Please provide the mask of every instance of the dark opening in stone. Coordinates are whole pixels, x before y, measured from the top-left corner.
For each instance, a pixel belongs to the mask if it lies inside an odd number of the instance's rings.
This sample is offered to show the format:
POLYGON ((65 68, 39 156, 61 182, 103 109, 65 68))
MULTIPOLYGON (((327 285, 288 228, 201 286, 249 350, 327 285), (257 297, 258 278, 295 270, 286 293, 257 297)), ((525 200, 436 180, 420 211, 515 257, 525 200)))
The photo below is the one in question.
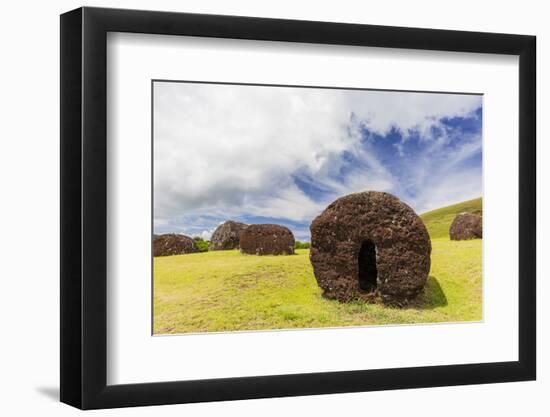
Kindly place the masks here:
POLYGON ((360 289, 367 292, 375 292, 377 285, 377 277, 376 254, 376 248, 373 242, 369 240, 364 240, 361 246, 358 257, 358 276, 360 289))
POLYGON ((385 303, 397 306, 404 306, 421 292, 426 283, 430 267, 431 242, 426 228, 421 218, 407 205, 388 193, 370 191, 352 194, 341 197, 330 204, 311 224, 311 242, 310 257, 316 279, 326 298, 346 302, 361 299, 368 301, 379 298, 385 303))

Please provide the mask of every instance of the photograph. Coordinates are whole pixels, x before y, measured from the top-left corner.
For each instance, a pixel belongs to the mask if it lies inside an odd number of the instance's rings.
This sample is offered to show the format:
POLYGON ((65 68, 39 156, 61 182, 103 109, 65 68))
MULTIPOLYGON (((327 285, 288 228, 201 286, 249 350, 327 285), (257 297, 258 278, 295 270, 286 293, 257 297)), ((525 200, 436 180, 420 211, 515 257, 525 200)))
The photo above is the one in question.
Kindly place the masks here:
MULTIPOLYGON (((540 37, 550 33, 542 15, 523 5, 501 11, 495 21, 491 7, 457 7, 443 19, 433 16, 433 7, 417 5, 398 15, 395 5, 379 4, 387 15, 363 7, 305 6, 260 11, 225 4, 221 7, 170 9, 79 6, 61 11, 57 35, 43 28, 53 22, 43 12, 37 24, 43 36, 25 35, 31 47, 14 46, 17 55, 34 73, 46 48, 32 48, 49 37, 58 48, 55 64, 43 66, 56 82, 33 83, 39 94, 21 94, 22 81, 6 84, 17 93, 8 101, 25 116, 15 126, 21 152, 6 152, 15 163, 6 179, 28 176, 28 186, 13 185, 28 200, 12 199, 4 206, 23 212, 26 225, 52 226, 39 208, 48 194, 59 226, 59 256, 39 250, 37 262, 28 262, 30 246, 10 243, 16 254, 6 257, 18 271, 7 275, 26 290, 33 286, 17 273, 30 273, 42 287, 30 291, 8 291, 8 311, 24 314, 14 322, 17 349, 41 341, 40 355, 30 355, 34 366, 15 366, 9 374, 34 386, 39 409, 56 387, 60 402, 80 410, 127 408, 146 414, 156 405, 169 415, 209 407, 218 415, 233 403, 236 415, 264 413, 269 400, 271 414, 340 413, 361 408, 386 415, 390 397, 394 414, 426 415, 482 413, 529 411, 535 416, 543 401, 536 345, 548 335, 540 331, 537 283, 541 229, 537 227, 541 183, 537 149, 540 37), (46 171, 36 174, 27 167, 53 164, 58 193, 38 185, 46 171), (59 144, 49 156, 45 150, 45 115, 59 132, 59 144), (60 269, 55 286, 46 282, 43 271, 48 262, 60 269), (28 97, 50 104, 30 118, 28 97), (30 295, 40 314, 22 307, 19 294, 30 295), (458 392, 471 396, 467 401, 455 401, 458 392), (17 154, 38 162, 21 164, 17 154)), ((16 228, 4 234, 12 239, 55 235, 17 231, 15 216, 5 216, 16 228)), ((13 410, 32 403, 28 397, 12 396, 13 410)))
POLYGON ((360 326, 474 322, 482 320, 482 275, 483 172, 482 157, 483 95, 466 92, 428 92, 329 87, 245 84, 171 80, 152 80, 153 205, 152 238, 153 271, 152 335, 220 332, 328 328, 360 326))

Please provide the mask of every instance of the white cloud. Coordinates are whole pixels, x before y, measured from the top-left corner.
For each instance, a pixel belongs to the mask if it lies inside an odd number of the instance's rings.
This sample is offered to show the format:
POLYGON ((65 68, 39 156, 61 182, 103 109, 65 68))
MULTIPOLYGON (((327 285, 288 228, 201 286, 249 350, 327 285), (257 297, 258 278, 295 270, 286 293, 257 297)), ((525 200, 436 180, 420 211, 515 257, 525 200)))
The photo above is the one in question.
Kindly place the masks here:
POLYGON ((481 97, 476 95, 441 94, 431 93, 410 93, 378 91, 370 92, 366 95, 361 92, 355 92, 351 96, 352 106, 359 117, 368 121, 368 126, 371 131, 383 135, 387 134, 393 126, 405 136, 412 131, 417 131, 425 138, 431 138, 431 128, 439 125, 439 120, 443 117, 463 117, 469 115, 481 106, 481 97))
POLYGON ((210 240, 213 233, 215 229, 211 229, 209 230, 204 230, 198 235, 204 240, 210 240))
MULTIPOLYGON (((294 197, 298 203, 301 199, 296 190, 279 188, 288 185, 288 174, 303 166, 315 174, 330 157, 350 147, 352 138, 346 134, 346 125, 349 120, 349 109, 335 101, 342 101, 340 96, 327 101, 319 90, 298 90, 211 85, 161 83, 155 85, 155 212, 160 217, 170 217, 185 211, 199 208, 206 209, 223 205, 244 206, 244 197, 271 195, 275 198, 294 197)), ((247 200, 248 205, 256 202, 247 200)))
POLYGON ((444 180, 437 180, 427 183, 425 186, 430 189, 430 193, 424 193, 418 198, 410 202, 420 213, 447 206, 459 202, 479 197, 481 196, 481 173, 479 169, 471 169, 463 172, 451 173, 445 176, 444 180))
MULTIPOLYGON (((390 191, 400 186, 391 173, 359 144, 361 122, 371 131, 384 135, 394 128, 406 135, 412 131, 419 131, 429 138, 432 126, 437 126, 441 117, 466 116, 480 106, 481 97, 475 96, 411 93, 289 88, 156 82, 154 94, 154 173, 155 225, 169 225, 177 218, 191 213, 229 218, 244 215, 275 217, 298 221, 310 220, 323 209, 330 200, 346 193, 367 189, 390 191), (329 191, 327 201, 314 201, 297 187, 290 176, 298 170, 307 174, 329 191), (344 150, 363 160, 368 169, 358 170, 341 181, 334 181, 334 175, 342 164, 340 156, 344 150)), ((415 171, 421 176, 422 166, 415 171)))

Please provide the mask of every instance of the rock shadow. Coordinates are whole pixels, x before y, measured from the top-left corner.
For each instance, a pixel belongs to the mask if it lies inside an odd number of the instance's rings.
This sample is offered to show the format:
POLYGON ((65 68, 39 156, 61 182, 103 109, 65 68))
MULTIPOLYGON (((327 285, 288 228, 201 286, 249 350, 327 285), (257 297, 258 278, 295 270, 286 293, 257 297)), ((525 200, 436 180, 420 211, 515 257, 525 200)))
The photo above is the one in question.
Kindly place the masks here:
POLYGON ((411 307, 415 307, 419 309, 433 309, 439 307, 443 307, 449 305, 445 294, 438 280, 434 275, 430 275, 427 280, 426 284, 422 293, 411 303, 411 307))

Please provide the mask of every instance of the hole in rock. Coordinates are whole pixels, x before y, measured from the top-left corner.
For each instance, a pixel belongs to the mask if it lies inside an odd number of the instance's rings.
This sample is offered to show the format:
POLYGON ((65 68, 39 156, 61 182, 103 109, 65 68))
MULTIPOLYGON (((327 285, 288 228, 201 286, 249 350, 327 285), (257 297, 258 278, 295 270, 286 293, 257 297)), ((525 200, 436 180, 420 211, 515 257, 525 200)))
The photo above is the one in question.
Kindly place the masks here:
POLYGON ((363 291, 374 292, 377 286, 377 277, 376 254, 376 247, 373 242, 369 240, 366 240, 362 242, 359 252, 358 259, 358 272, 359 286, 363 291))

